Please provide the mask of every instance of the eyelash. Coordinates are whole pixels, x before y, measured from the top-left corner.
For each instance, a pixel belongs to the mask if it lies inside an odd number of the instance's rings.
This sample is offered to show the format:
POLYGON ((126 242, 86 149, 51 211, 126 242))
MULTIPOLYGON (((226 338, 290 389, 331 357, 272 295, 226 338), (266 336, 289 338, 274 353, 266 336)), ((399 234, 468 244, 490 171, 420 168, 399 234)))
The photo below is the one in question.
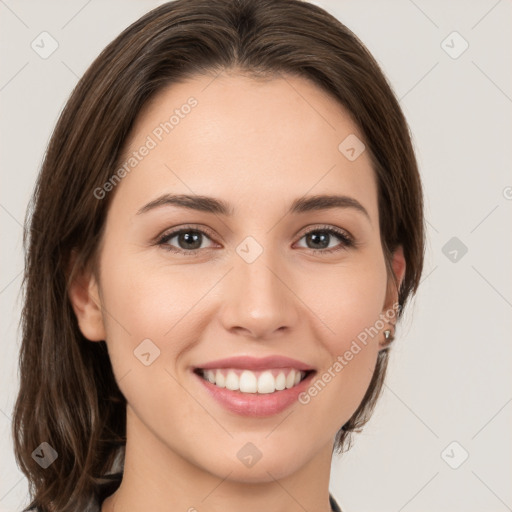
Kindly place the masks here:
MULTIPOLYGON (((299 240, 312 233, 320 232, 321 233, 327 233, 340 239, 341 245, 337 247, 329 249, 308 249, 315 254, 321 253, 322 255, 329 254, 350 248, 356 247, 357 245, 353 238, 346 233, 346 232, 330 226, 321 226, 310 230, 303 234, 299 240)), ((163 249, 174 253, 190 256, 194 256, 203 249, 186 250, 174 248, 168 244, 168 241, 177 236, 183 233, 188 233, 192 232, 204 235, 211 239, 214 238, 208 230, 201 229, 191 226, 186 226, 177 230, 164 234, 157 239, 156 245, 162 246, 163 249)))

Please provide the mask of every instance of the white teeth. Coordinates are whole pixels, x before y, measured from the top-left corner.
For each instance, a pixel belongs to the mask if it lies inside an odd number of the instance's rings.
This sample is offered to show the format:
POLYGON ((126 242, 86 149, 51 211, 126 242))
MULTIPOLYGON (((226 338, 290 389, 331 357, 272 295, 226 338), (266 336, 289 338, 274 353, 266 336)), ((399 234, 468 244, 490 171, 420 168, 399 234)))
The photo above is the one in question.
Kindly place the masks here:
POLYGON ((239 388, 239 379, 235 372, 231 371, 229 371, 227 375, 225 383, 225 387, 230 390, 238 390, 239 388))
POLYGON ((279 371, 275 377, 276 371, 267 370, 262 372, 253 372, 249 370, 241 370, 229 369, 222 371, 219 369, 215 370, 203 370, 203 378, 218 387, 225 388, 235 391, 238 390, 243 393, 252 393, 267 394, 288 389, 298 384, 305 377, 305 372, 293 369, 279 371))
POLYGON ((258 381, 258 393, 273 393, 275 390, 275 379, 270 371, 265 371, 259 376, 258 381))
POLYGON ((295 374, 294 372, 290 372, 286 378, 286 384, 285 384, 287 389, 293 387, 295 379, 295 374))
POLYGON ((258 383, 255 374, 252 372, 246 370, 242 372, 242 373, 239 379, 239 391, 247 393, 255 393, 258 388, 258 383))
POLYGON ((219 370, 218 369, 215 373, 215 380, 213 383, 217 386, 223 388, 226 386, 226 380, 224 374, 219 370))
POLYGON ((275 387, 276 390, 284 390, 286 387, 286 378, 284 373, 282 372, 280 372, 276 378, 275 387))

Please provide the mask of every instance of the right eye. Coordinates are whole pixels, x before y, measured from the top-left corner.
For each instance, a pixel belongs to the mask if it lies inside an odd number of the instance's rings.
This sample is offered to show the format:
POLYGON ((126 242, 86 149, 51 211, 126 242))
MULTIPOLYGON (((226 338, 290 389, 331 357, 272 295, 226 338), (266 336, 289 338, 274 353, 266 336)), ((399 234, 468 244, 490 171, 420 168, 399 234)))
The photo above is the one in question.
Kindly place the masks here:
POLYGON ((201 249, 207 249, 210 247, 203 247, 204 238, 211 240, 209 234, 202 230, 190 227, 180 228, 180 229, 165 233, 158 239, 157 244, 166 250, 176 253, 193 256, 201 249))

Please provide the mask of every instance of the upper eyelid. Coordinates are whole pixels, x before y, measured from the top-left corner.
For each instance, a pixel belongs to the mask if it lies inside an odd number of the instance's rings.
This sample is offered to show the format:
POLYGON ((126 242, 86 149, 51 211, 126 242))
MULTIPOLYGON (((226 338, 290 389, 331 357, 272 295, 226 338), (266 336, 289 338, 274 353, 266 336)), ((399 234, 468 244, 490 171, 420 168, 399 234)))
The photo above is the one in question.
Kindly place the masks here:
POLYGON ((197 231, 207 235, 211 239, 216 238, 212 231, 207 228, 203 226, 185 225, 183 226, 179 226, 172 228, 166 230, 156 237, 157 242, 165 238, 172 238, 178 234, 182 232, 193 231, 197 231))

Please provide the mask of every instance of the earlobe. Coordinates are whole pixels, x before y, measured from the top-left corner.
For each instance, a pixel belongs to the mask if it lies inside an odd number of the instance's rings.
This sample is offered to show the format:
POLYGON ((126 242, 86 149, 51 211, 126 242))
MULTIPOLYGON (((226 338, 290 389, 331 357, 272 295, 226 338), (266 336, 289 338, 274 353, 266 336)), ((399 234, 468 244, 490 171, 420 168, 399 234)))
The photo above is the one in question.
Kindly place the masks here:
POLYGON ((106 337, 98 284, 96 279, 90 270, 84 270, 76 274, 72 279, 68 287, 68 295, 77 319, 80 330, 86 339, 92 341, 103 341, 106 337))

